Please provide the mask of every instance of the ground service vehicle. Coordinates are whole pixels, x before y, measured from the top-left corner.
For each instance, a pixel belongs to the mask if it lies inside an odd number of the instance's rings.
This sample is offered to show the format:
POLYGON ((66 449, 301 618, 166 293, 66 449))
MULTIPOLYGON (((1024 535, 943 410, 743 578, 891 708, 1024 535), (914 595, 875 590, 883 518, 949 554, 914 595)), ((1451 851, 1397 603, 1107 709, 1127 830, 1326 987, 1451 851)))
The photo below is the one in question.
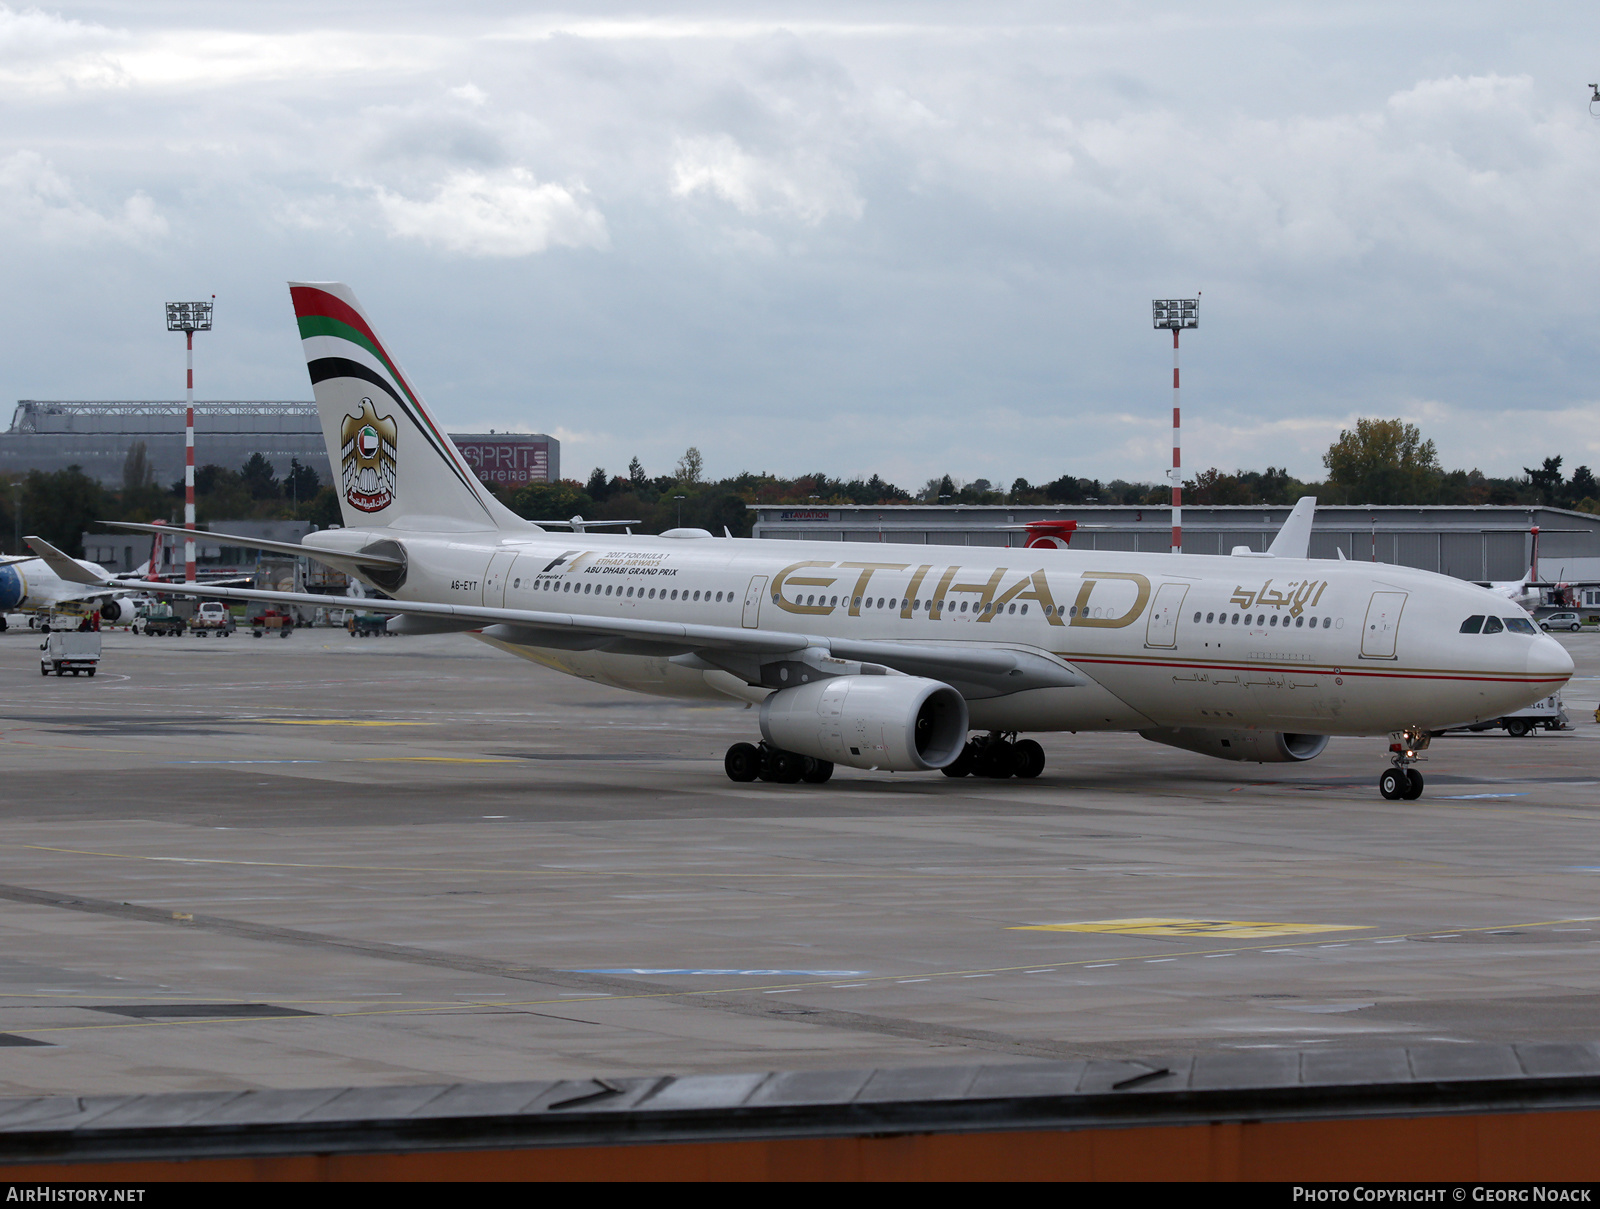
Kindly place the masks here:
POLYGON ((269 633, 275 633, 282 638, 287 638, 295 627, 293 617, 280 610, 269 608, 250 618, 253 637, 259 638, 269 633))
POLYGON ((142 632, 148 636, 179 636, 186 631, 187 626, 184 616, 169 602, 162 601, 149 605, 142 620, 142 632))
POLYGON ((100 632, 51 631, 41 646, 41 674, 47 676, 53 673, 59 677, 68 672, 75 676, 84 673, 91 677, 95 675, 103 650, 100 632))
POLYGON ((235 627, 233 617, 226 605, 219 601, 209 600, 200 603, 188 623, 190 631, 201 637, 212 634, 222 637, 230 636, 235 627))

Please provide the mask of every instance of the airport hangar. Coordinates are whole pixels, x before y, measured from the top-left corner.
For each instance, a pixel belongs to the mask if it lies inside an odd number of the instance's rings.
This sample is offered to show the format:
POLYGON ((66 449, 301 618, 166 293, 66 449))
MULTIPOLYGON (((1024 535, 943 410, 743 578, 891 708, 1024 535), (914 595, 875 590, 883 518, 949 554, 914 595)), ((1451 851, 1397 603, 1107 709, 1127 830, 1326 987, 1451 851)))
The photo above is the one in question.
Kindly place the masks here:
MULTIPOLYGON (((1385 562, 1423 569, 1477 582, 1520 580, 1533 558, 1533 529, 1538 528, 1541 580, 1572 585, 1573 605, 1600 608, 1600 516, 1544 506, 1334 506, 1318 506, 1310 546, 1310 557, 1385 562)), ((1008 547, 1026 544, 1025 524, 1040 520, 1076 520, 1080 526, 1071 541, 1072 549, 1158 552, 1170 549, 1171 513, 1165 506, 1088 505, 1049 506, 905 505, 754 506, 753 536, 760 538, 1008 547)), ((1288 517, 1290 506, 1183 506, 1183 552, 1222 555, 1240 546, 1263 552, 1288 517)))
MULTIPOLYGON (((0 475, 63 470, 75 464, 103 485, 120 489, 127 457, 134 444, 143 441, 155 483, 166 484, 182 479, 184 467, 186 405, 180 401, 18 401, 9 430, 0 434, 0 475)), ((258 451, 271 463, 277 476, 287 475, 293 458, 315 471, 324 485, 334 480, 315 403, 298 401, 212 401, 195 403, 196 466, 216 465, 236 470, 258 451)), ((451 433, 451 437, 483 482, 509 486, 560 479, 560 442, 540 433, 485 433, 451 433)))

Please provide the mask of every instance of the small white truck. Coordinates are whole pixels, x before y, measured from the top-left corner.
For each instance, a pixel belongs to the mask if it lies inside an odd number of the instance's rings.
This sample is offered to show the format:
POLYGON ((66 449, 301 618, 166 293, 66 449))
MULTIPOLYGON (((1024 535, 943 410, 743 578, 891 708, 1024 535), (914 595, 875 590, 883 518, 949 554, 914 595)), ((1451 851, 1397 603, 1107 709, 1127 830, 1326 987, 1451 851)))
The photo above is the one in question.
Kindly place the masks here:
MULTIPOLYGON (((1539 729, 1552 730, 1571 730, 1572 726, 1559 693, 1538 701, 1533 705, 1501 717, 1470 724, 1445 728, 1449 730, 1481 731, 1503 727, 1512 737, 1524 737, 1539 729)), ((1600 710, 1596 710, 1597 721, 1600 721, 1600 710)), ((1435 734, 1446 733, 1437 730, 1435 734)))
POLYGON ((59 677, 70 671, 73 677, 85 672, 91 677, 95 676, 102 649, 100 632, 51 631, 41 647, 41 674, 48 677, 52 672, 59 677))
POLYGON ((189 621, 188 625, 191 632, 200 637, 213 633, 221 637, 230 636, 236 626, 232 614, 224 604, 218 601, 203 601, 198 607, 189 621))

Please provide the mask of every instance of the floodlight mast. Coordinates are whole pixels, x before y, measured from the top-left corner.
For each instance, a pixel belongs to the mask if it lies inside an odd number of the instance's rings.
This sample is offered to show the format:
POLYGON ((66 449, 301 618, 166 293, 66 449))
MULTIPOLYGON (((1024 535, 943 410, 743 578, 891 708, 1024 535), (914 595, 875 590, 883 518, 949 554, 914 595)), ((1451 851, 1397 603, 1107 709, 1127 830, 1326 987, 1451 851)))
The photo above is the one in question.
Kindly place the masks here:
POLYGON ((1182 328, 1198 328, 1197 306, 1198 296, 1194 299, 1170 300, 1153 300, 1153 327, 1159 330, 1168 329, 1172 330, 1174 357, 1173 364, 1173 457, 1172 466, 1168 473, 1172 481, 1172 520, 1171 553, 1180 553, 1182 546, 1181 523, 1181 447, 1179 355, 1179 333, 1182 328))
POLYGON ((185 583, 196 582, 195 535, 196 526, 194 472, 193 336, 195 331, 211 331, 215 295, 210 301, 166 302, 167 331, 184 331, 186 338, 186 431, 185 454, 185 583))

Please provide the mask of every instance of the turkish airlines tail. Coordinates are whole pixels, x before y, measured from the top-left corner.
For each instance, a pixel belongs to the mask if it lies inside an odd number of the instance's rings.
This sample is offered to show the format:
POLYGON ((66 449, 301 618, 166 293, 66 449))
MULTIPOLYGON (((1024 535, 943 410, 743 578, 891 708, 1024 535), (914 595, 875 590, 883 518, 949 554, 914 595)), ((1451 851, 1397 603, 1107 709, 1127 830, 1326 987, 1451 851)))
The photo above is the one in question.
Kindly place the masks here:
POLYGON ((535 529, 497 502, 479 481, 409 383, 362 310, 352 291, 342 283, 290 283, 290 289, 346 527, 388 526, 404 518, 431 529, 535 529))

